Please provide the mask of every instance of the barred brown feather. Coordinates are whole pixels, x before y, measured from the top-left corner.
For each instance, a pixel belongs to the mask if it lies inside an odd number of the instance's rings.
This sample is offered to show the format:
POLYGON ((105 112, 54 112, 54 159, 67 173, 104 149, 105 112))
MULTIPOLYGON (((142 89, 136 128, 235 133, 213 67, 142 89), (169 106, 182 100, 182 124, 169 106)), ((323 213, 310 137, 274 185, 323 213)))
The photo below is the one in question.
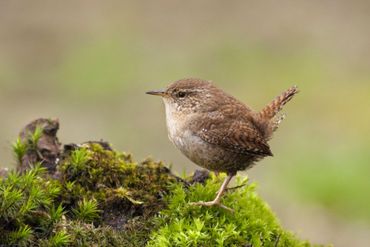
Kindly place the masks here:
POLYGON ((282 109, 283 106, 293 98, 293 96, 299 92, 297 86, 293 86, 285 91, 280 95, 276 97, 273 101, 263 108, 260 112, 256 114, 255 121, 257 121, 257 125, 262 126, 261 131, 265 139, 268 140, 272 137, 273 132, 278 128, 281 121, 285 118, 285 114, 278 114, 282 109))
POLYGON ((286 103, 290 101, 295 94, 299 92, 297 86, 293 86, 287 90, 280 95, 276 97, 273 101, 266 106, 260 111, 259 116, 261 119, 268 120, 272 119, 282 108, 286 103))

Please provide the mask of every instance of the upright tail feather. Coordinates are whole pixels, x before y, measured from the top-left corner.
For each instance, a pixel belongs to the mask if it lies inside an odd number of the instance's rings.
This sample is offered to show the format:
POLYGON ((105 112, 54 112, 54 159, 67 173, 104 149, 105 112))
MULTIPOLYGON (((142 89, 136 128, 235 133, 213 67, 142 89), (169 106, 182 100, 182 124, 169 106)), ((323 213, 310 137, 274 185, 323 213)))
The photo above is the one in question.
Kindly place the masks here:
POLYGON ((299 92, 297 86, 293 86, 287 90, 280 95, 276 97, 273 101, 263 108, 259 113, 259 115, 260 119, 269 120, 270 120, 275 117, 275 116, 282 108, 286 103, 290 101, 295 94, 299 92))
POLYGON ((299 92, 297 86, 293 86, 278 96, 270 103, 266 106, 258 113, 257 112, 257 117, 262 125, 262 131, 264 136, 267 140, 271 138, 274 131, 278 128, 281 121, 285 118, 285 114, 278 114, 281 110, 284 105, 291 100, 294 95, 299 92))

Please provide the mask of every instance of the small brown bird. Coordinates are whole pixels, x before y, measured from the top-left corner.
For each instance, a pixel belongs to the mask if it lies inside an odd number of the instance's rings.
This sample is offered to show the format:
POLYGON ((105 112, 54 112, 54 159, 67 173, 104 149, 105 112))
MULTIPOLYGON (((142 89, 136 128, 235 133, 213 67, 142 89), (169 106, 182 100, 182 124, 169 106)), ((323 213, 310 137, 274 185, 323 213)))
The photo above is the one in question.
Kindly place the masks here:
POLYGON ((169 138, 182 153, 197 165, 216 172, 226 172, 227 176, 213 201, 192 203, 193 205, 210 206, 216 205, 226 209, 232 210, 221 204, 221 197, 233 177, 239 171, 249 168, 256 162, 267 156, 272 156, 268 141, 285 116, 277 114, 282 108, 298 91, 296 86, 291 87, 258 112, 253 110, 238 100, 216 87, 209 81, 198 79, 182 79, 171 84, 164 90, 146 92, 148 94, 161 96, 165 104, 166 118, 169 138))

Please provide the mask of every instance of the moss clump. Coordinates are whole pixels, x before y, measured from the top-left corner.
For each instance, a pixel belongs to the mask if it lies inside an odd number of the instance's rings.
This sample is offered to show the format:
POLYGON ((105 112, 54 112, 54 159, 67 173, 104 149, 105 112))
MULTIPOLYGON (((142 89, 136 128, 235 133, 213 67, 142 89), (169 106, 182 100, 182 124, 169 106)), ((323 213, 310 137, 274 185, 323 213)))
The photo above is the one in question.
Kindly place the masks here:
POLYGON ((57 217, 53 208, 56 203, 56 199, 61 190, 60 182, 53 180, 45 179, 46 173, 46 169, 38 165, 21 175, 15 172, 9 173, 7 178, 0 179, 0 233, 0 245, 8 245, 27 246, 37 243, 39 239, 53 237, 53 226, 61 219, 62 213, 57 217))
POLYGON ((224 199, 224 203, 235 210, 233 214, 218 207, 210 208, 190 206, 188 202, 202 200, 212 200, 222 180, 213 176, 203 184, 197 183, 189 187, 182 182, 178 182, 163 165, 149 160, 136 165, 129 155, 109 150, 98 144, 85 144, 66 154, 52 178, 44 167, 37 166, 22 174, 13 172, 0 180, 0 234, 0 245, 39 246, 180 246, 311 246, 308 242, 297 239, 293 234, 282 229, 278 221, 267 205, 256 195, 254 184, 227 193, 224 199))
POLYGON ((224 204, 236 210, 233 214, 220 208, 210 208, 190 206, 188 202, 213 199, 220 185, 221 180, 213 176, 210 180, 208 172, 197 172, 188 183, 172 174, 162 163, 149 160, 135 164, 130 155, 112 150, 108 144, 103 142, 91 142, 80 145, 66 145, 62 151, 56 136, 59 122, 42 119, 30 123, 21 134, 21 138, 14 145, 14 151, 19 164, 16 172, 5 173, 0 179, 0 246, 161 246, 300 246, 311 246, 308 242, 297 239, 293 234, 282 229, 276 217, 265 203, 256 195, 254 184, 228 192, 223 199, 224 204), (42 121, 42 130, 37 128, 42 121))
POLYGON ((167 197, 168 201, 168 208, 162 211, 156 219, 157 226, 157 230, 152 234, 151 239, 147 246, 156 246, 160 247, 171 246, 278 246, 312 246, 307 242, 298 239, 291 233, 282 229, 276 217, 268 206, 257 195, 255 191, 255 184, 252 184, 227 194, 224 199, 224 203, 235 210, 235 214, 217 207, 212 208, 191 206, 188 202, 203 200, 212 200, 220 186, 220 180, 214 177, 207 181, 205 185, 197 184, 185 190, 180 184, 173 185, 171 196, 167 197))
POLYGON ((87 143, 75 149, 68 155, 62 161, 58 168, 60 179, 63 186, 62 191, 62 198, 64 205, 68 208, 73 208, 81 204, 81 200, 96 200, 102 215, 94 223, 102 223, 118 228, 125 228, 127 223, 132 219, 136 217, 150 217, 164 207, 163 195, 168 193, 169 184, 176 182, 175 178, 163 164, 147 160, 139 164, 133 162, 131 156, 127 154, 114 151, 109 148, 104 148, 101 144, 95 143, 87 143))
POLYGON ((108 146, 98 143, 87 143, 80 146, 74 145, 73 150, 68 150, 64 152, 58 165, 56 173, 50 174, 46 168, 39 165, 26 171, 9 173, 7 177, 0 180, 0 236, 5 236, 0 239, 0 245, 8 245, 15 244, 27 246, 89 246, 98 244, 98 246, 123 246, 143 246, 147 241, 151 230, 154 225, 152 220, 154 215, 165 207, 164 195, 168 194, 170 185, 177 180, 162 163, 147 160, 138 164, 132 161, 131 156, 111 150, 108 146))
POLYGON ((113 247, 118 246, 122 246, 121 244, 126 241, 125 236, 111 227, 107 226, 103 226, 97 227, 92 224, 74 220, 66 220, 59 223, 54 229, 55 232, 54 236, 47 239, 40 240, 36 246, 46 246, 44 247, 53 246, 111 246, 113 247), (60 241, 61 236, 59 235, 64 235, 64 240, 60 241))

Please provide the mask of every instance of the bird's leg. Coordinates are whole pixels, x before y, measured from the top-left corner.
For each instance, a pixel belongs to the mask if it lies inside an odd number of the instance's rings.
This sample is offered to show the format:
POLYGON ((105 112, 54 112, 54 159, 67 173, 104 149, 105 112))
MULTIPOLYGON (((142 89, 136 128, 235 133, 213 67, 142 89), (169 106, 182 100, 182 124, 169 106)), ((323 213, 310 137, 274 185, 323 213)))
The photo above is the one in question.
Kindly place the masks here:
MULTIPOLYGON (((243 187, 247 185, 249 183, 244 183, 242 184, 237 186, 226 188, 225 187, 225 192, 232 191, 243 187)), ((219 190, 215 192, 216 196, 218 194, 220 190, 219 190)))
POLYGON ((225 209, 230 211, 233 212, 233 210, 220 203, 221 199, 221 198, 229 183, 234 176, 236 174, 229 174, 225 179, 220 188, 217 194, 215 199, 212 201, 205 202, 199 201, 201 202, 195 202, 191 203, 191 205, 202 206, 209 206, 207 207, 214 206, 218 206, 225 209))

